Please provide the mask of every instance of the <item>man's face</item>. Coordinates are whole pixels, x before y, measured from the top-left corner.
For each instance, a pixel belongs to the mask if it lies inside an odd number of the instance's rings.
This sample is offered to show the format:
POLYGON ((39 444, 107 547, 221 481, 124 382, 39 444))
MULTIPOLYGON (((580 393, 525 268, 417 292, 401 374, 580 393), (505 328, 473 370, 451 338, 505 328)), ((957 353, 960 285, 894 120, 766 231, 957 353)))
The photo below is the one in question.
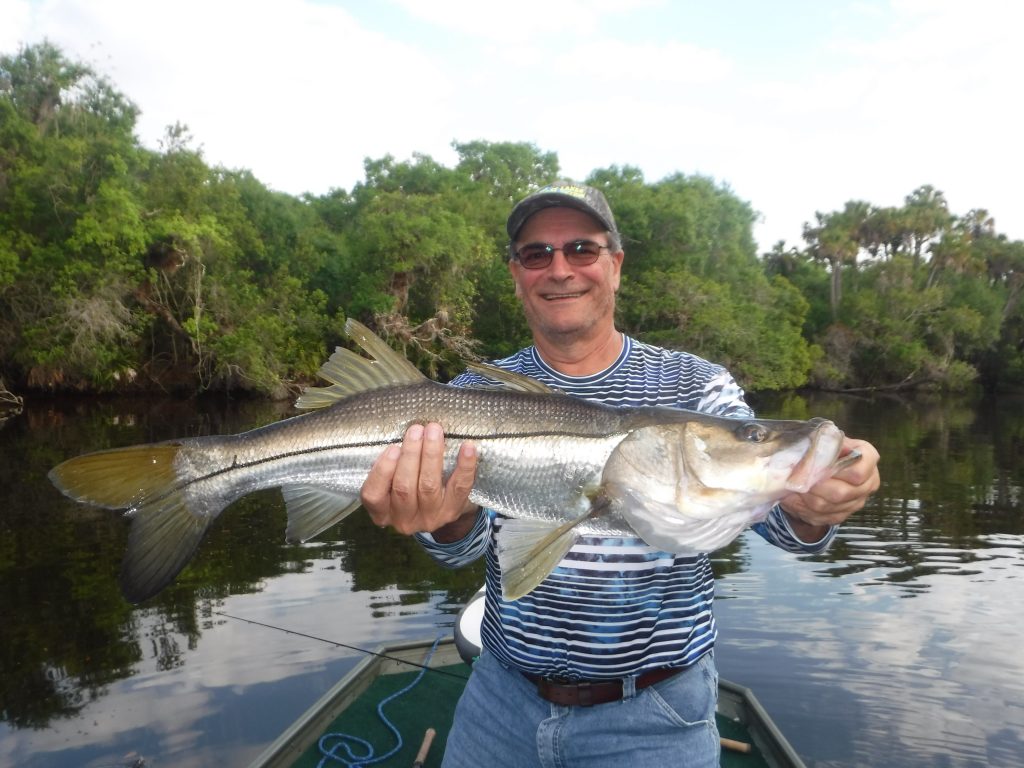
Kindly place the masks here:
MULTIPOLYGON (((592 265, 574 266, 567 261, 564 252, 557 250, 550 265, 541 269, 526 269, 514 259, 509 264, 517 296, 521 301, 532 331, 553 343, 569 343, 611 330, 614 325, 615 294, 619 286, 623 253, 604 250, 592 265)), ((556 207, 542 210, 530 217, 520 231, 515 244, 516 248, 532 243, 546 243, 560 249, 564 243, 587 239, 607 246, 608 239, 603 227, 589 215, 571 208, 556 207)))

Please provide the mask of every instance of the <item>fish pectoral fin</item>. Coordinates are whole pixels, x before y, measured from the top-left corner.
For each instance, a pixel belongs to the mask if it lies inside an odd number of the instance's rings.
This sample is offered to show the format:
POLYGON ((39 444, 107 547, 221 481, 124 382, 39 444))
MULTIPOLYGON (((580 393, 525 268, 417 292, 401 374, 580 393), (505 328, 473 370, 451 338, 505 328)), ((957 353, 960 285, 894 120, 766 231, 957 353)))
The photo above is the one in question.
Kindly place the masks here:
POLYGON ((506 520, 497 534, 497 554, 500 566, 503 598, 507 600, 515 600, 531 592, 552 572, 572 546, 577 537, 576 526, 588 516, 584 516, 560 525, 554 525, 550 522, 514 518, 506 520))
POLYGON ((360 505, 359 497, 341 493, 320 486, 308 485, 286 485, 281 488, 287 510, 286 542, 291 543, 300 543, 309 540, 349 515, 360 505))
POLYGON ((327 387, 308 387, 296 402, 296 407, 302 409, 313 409, 327 407, 345 397, 361 392, 392 386, 421 382, 426 378, 411 362, 393 349, 361 323, 349 317, 345 325, 345 331, 349 338, 371 357, 365 357, 339 346, 318 372, 321 377, 332 384, 327 387))
POLYGON ((468 370, 497 383, 501 388, 515 391, 551 394, 559 391, 536 379, 517 373, 505 370, 489 364, 478 362, 467 362, 465 366, 468 370))

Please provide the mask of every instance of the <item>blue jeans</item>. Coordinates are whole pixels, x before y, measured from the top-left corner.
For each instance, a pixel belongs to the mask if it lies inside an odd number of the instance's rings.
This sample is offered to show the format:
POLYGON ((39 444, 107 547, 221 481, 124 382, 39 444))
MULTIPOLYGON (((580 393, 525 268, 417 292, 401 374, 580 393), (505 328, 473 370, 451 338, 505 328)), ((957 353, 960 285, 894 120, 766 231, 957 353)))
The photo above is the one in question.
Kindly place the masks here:
POLYGON ((538 696, 535 686, 517 671, 505 667, 485 652, 476 663, 465 691, 458 704, 443 763, 444 768, 559 768, 619 766, 634 768, 664 768, 668 766, 710 768, 719 766, 720 746, 714 716, 717 700, 718 675, 711 652, 672 678, 635 692, 633 677, 626 680, 623 700, 589 707, 563 706, 550 703, 538 696))

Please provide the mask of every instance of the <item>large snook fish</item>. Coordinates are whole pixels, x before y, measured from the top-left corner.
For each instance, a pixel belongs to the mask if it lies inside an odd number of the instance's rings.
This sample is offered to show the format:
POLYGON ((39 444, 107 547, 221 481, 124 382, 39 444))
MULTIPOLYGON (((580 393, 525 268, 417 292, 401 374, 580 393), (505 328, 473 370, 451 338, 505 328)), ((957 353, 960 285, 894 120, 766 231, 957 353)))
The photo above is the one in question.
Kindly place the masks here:
POLYGON ((805 491, 849 461, 838 457, 844 434, 829 420, 785 421, 725 418, 663 407, 617 408, 559 394, 535 380, 485 365, 469 364, 499 386, 483 389, 458 388, 431 381, 365 327, 349 319, 345 330, 370 358, 340 347, 319 372, 332 385, 305 391, 296 406, 317 410, 237 435, 198 437, 91 453, 63 462, 48 476, 63 493, 79 502, 126 511, 132 523, 120 580, 125 598, 138 603, 167 586, 190 560, 213 519, 232 502, 258 489, 281 486, 287 509, 287 541, 306 541, 357 509, 360 489, 374 461, 388 445, 400 442, 410 424, 438 421, 446 433, 446 472, 452 469, 461 442, 471 439, 479 448, 479 463, 471 500, 511 518, 500 528, 498 544, 504 595, 511 600, 530 592, 558 564, 579 534, 637 535, 654 547, 675 553, 707 552, 725 546, 787 493, 805 491))

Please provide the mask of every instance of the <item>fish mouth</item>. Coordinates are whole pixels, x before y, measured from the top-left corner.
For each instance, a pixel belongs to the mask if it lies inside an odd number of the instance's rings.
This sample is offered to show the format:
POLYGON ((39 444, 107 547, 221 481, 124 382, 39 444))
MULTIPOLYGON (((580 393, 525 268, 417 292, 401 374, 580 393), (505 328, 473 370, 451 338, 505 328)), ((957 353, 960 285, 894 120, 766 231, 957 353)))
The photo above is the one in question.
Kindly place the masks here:
POLYGON ((810 446, 801 459, 792 470, 786 482, 786 490, 797 493, 805 493, 815 484, 831 474, 843 442, 844 434, 830 421, 824 421, 815 430, 810 439, 810 446))

